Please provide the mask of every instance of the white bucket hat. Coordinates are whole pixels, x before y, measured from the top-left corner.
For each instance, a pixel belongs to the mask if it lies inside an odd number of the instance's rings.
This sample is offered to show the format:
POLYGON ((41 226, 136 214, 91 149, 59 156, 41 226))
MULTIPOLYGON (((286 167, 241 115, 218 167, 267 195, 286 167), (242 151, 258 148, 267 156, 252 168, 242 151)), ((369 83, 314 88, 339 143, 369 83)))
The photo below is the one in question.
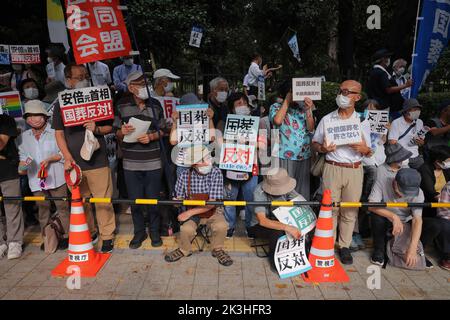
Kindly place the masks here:
POLYGON ((23 119, 30 115, 37 115, 41 114, 45 116, 50 116, 48 113, 45 109, 45 105, 42 101, 38 100, 31 100, 27 102, 26 102, 24 106, 25 111, 23 115, 23 119))

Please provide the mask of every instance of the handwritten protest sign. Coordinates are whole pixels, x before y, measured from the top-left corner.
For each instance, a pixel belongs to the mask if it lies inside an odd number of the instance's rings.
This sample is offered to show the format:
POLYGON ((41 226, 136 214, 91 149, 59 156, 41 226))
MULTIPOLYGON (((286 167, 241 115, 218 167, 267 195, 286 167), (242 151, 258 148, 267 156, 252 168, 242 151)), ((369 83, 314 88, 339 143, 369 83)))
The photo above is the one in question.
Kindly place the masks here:
POLYGON ((209 119, 206 113, 208 106, 207 104, 198 104, 196 105, 180 105, 176 106, 176 109, 179 113, 179 117, 177 127, 177 133, 178 141, 180 146, 188 146, 194 144, 208 144, 210 139, 209 134, 209 119))
POLYGON ((362 138, 361 123, 359 118, 354 118, 350 119, 330 122, 325 122, 325 134, 328 144, 334 143, 337 146, 352 144, 361 142, 362 138))
POLYGON ((10 45, 9 47, 10 51, 11 63, 14 64, 40 64, 40 52, 39 45, 10 45))
POLYGON ((8 65, 12 62, 10 62, 10 57, 9 46, 7 45, 0 44, 0 65, 8 65))
POLYGON ((181 101, 177 98, 171 97, 162 97, 158 96, 156 97, 155 97, 160 103, 164 111, 164 118, 168 120, 171 124, 172 119, 172 115, 173 111, 178 104, 179 106, 179 101, 181 101))
POLYGON ((371 133, 382 134, 380 135, 387 134, 388 130, 387 126, 389 122, 389 110, 368 110, 368 112, 366 120, 370 122, 371 133))
POLYGON ((313 100, 321 100, 321 88, 322 82, 321 78, 295 78, 291 81, 293 82, 293 88, 292 92, 293 96, 293 101, 303 101, 307 97, 313 100))
MULTIPOLYGON (((292 208, 286 207, 279 207, 273 211, 274 214, 280 222, 293 226, 301 230, 302 235, 306 234, 315 228, 316 222, 316 215, 309 206, 297 206, 292 208)), ((291 201, 305 201, 305 199, 301 197, 296 197, 291 201)))
POLYGON ((254 164, 255 146, 253 145, 247 145, 234 143, 225 143, 222 145, 219 169, 238 171, 248 172, 252 172, 253 164, 254 164))
POLYGON ((298 240, 291 240, 286 236, 281 236, 278 240, 274 256, 274 261, 278 272, 281 279, 285 279, 290 277, 294 277, 306 272, 312 269, 309 261, 307 258, 305 251, 305 236, 303 236, 298 240))
POLYGON ((111 91, 107 86, 102 86, 98 87, 93 87, 71 90, 67 90, 60 92, 58 97, 60 105, 63 122, 65 127, 79 126, 90 121, 100 121, 114 119, 114 114, 111 91))
POLYGON ((18 91, 9 91, 11 92, 6 92, 0 93, 0 108, 3 113, 15 118, 22 118, 23 113, 21 99, 20 100, 20 95, 18 91))
POLYGON ((77 64, 81 64, 101 60, 105 60, 130 55, 132 51, 131 43, 126 28, 126 24, 119 8, 120 4, 120 0, 94 1, 66 0, 67 16, 67 27, 70 32, 75 60, 77 64))

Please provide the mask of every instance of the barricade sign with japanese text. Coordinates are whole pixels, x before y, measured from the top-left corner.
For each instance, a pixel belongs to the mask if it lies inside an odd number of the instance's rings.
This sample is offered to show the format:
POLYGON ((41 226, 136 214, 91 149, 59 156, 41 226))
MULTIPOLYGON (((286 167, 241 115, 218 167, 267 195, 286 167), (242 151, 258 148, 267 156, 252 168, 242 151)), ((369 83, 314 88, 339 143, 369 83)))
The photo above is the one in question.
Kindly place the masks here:
POLYGON ((179 113, 179 117, 177 127, 177 135, 179 146, 185 146, 187 147, 194 144, 208 144, 210 139, 209 134, 209 119, 207 115, 208 104, 198 104, 196 105, 180 105, 176 106, 176 109, 179 113))
POLYGON ((40 64, 40 50, 39 45, 9 45, 11 64, 40 64))
POLYGON ((66 0, 67 20, 67 27, 70 31, 74 55, 77 64, 81 64, 95 61, 115 58, 130 55, 132 49, 130 40, 122 13, 118 8, 120 4, 119 0, 98 1, 86 0, 66 0))
POLYGON ((90 121, 100 121, 114 119, 114 110, 112 100, 112 95, 110 89, 106 86, 102 86, 98 87, 93 87, 78 89, 66 90, 59 93, 59 100, 62 119, 65 127, 79 126, 90 121))
POLYGON ((23 113, 21 99, 20 100, 20 95, 18 91, 9 91, 11 92, 6 92, 0 93, 0 108, 2 113, 7 114, 14 118, 22 118, 23 113))
POLYGON ((368 110, 367 118, 366 118, 369 123, 370 123, 371 133, 382 134, 387 134, 388 130, 387 126, 389 122, 389 110, 368 110))
POLYGON ((159 97, 155 97, 160 103, 164 111, 164 118, 168 120, 168 122, 172 123, 172 114, 176 107, 179 103, 180 99, 179 98, 169 97, 161 97, 157 96, 159 97))
POLYGON ((0 65, 7 65, 11 64, 10 60, 10 56, 9 47, 8 45, 0 44, 0 65))
POLYGON ((334 143, 337 146, 359 143, 362 141, 361 123, 359 118, 351 118, 353 119, 325 122, 325 134, 328 144, 334 143))
MULTIPOLYGON (((312 209, 308 206, 300 206, 296 207, 280 207, 272 211, 279 221, 285 224, 291 225, 297 228, 301 231, 302 235, 306 234, 315 228, 316 222, 316 216, 312 209)), ((293 201, 305 201, 304 198, 297 197, 291 200, 293 201)))
POLYGON ((312 268, 308 259, 305 252, 305 236, 303 235, 299 240, 293 239, 288 238, 287 236, 283 236, 278 239, 274 256, 274 261, 278 272, 281 279, 285 279, 290 277, 294 277, 306 272, 312 269, 312 268))
POLYGON ((225 142, 222 146, 221 151, 219 168, 226 170, 248 172, 252 172, 254 161, 259 125, 259 118, 257 117, 237 115, 230 114, 227 118, 224 133, 224 138, 225 142))
POLYGON ((322 82, 321 78, 295 78, 291 81, 293 81, 293 91, 292 89, 293 97, 293 101, 303 101, 307 97, 313 100, 321 100, 321 89, 322 82))

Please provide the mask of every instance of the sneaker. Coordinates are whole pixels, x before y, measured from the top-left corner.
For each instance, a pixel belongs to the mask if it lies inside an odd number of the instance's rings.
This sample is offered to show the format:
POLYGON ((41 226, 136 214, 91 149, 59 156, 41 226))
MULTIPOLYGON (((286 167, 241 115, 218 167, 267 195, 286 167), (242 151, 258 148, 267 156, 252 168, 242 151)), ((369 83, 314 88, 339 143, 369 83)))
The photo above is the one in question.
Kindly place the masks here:
POLYGON ((152 247, 161 247, 163 244, 163 242, 160 236, 160 233, 158 232, 150 232, 150 236, 151 242, 152 247))
MULTIPOLYGON (((439 267, 445 270, 450 271, 450 259, 442 259, 439 263, 439 267)), ((0 248, 0 252, 1 254, 1 250, 0 248)))
POLYGON ((133 238, 130 242, 129 247, 131 249, 138 249, 147 238, 147 234, 144 232, 136 234, 135 234, 133 238))
POLYGON ((370 260, 372 264, 382 266, 384 265, 384 253, 379 251, 374 251, 372 255, 370 260))
POLYGON ((246 232, 248 240, 249 239, 253 239, 255 238, 255 234, 253 232, 249 231, 249 228, 246 228, 246 232))
POLYGON ((95 245, 97 244, 99 239, 98 237, 98 233, 95 233, 91 236, 92 240, 92 244, 95 245))
POLYGON ((353 264, 353 258, 351 254, 351 252, 349 248, 341 248, 339 251, 340 261, 341 259, 342 264, 347 265, 353 264))
POLYGON ((229 239, 233 237, 234 232, 234 228, 231 228, 227 230, 226 238, 229 239))
POLYGON ((431 269, 435 266, 433 264, 429 259, 425 257, 426 267, 426 269, 431 269))
POLYGON ((101 250, 102 253, 111 253, 113 250, 114 244, 113 240, 103 240, 103 242, 101 250))
POLYGON ((366 246, 360 234, 359 233, 355 233, 352 238, 352 243, 354 240, 357 245, 359 250, 362 250, 366 248, 366 246))
POLYGON ((10 260, 20 258, 20 257, 22 254, 22 246, 20 243, 16 242, 10 242, 8 248, 8 260, 10 260))
POLYGON ((6 244, 2 244, 1 246, 0 244, 0 259, 1 259, 6 255, 8 250, 8 246, 6 244))

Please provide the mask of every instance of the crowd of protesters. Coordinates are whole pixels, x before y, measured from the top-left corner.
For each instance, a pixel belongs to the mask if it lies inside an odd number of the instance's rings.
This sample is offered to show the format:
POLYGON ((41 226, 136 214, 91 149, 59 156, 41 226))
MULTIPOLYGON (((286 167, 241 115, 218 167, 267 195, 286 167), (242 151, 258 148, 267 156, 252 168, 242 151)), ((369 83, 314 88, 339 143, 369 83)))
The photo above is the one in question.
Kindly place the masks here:
MULTIPOLYGON (((81 193, 82 197, 111 198, 117 195, 123 198, 268 201, 291 200, 299 196, 306 201, 314 198, 325 189, 331 189, 333 202, 450 202, 450 101, 444 101, 432 119, 420 119, 424 107, 418 100, 407 98, 413 81, 406 73, 406 60, 398 59, 391 65, 391 53, 386 50, 378 50, 373 57, 374 64, 366 85, 353 80, 342 81, 336 96, 336 109, 318 120, 314 103, 309 97, 300 102, 293 101, 290 78, 279 86, 277 98, 268 108, 260 110, 254 101, 258 94, 257 77, 271 77, 277 68, 263 67, 261 54, 252 57, 243 92, 232 92, 226 79, 218 77, 210 81, 209 96, 203 100, 197 92, 185 94, 180 100, 181 105, 208 104, 209 129, 223 132, 228 114, 259 116, 261 129, 277 130, 275 135, 266 134, 266 139, 258 139, 257 154, 268 154, 280 166, 269 171, 255 170, 249 174, 219 169, 210 148, 203 146, 178 146, 177 133, 178 112, 173 112, 171 121, 164 119, 162 106, 157 97, 173 96, 175 83, 184 80, 167 69, 157 69, 149 80, 132 56, 122 57, 122 63, 113 69, 99 61, 85 65, 65 64, 63 54, 49 50, 45 77, 39 77, 30 66, 13 65, 5 91, 18 90, 23 106, 23 119, 15 119, 3 112, 0 116, 0 190, 3 197, 26 195, 65 197, 70 193, 64 174, 77 166, 82 170, 81 193), (88 122, 78 127, 64 127, 57 93, 67 89, 76 89, 107 84, 115 95, 115 120, 88 122), (326 140, 326 123, 337 123, 349 119, 360 119, 362 142, 338 146, 326 140), (373 134, 366 116, 369 110, 387 110, 391 111, 387 134, 373 134), (136 129, 128 122, 132 118, 151 122, 148 132, 138 137, 136 143, 124 143, 124 138, 136 129), (324 163, 320 171, 317 190, 310 170, 322 157, 324 163), (94 137, 90 145, 86 140, 87 132, 94 137), (361 101, 363 90, 369 95, 367 101, 361 101)), ((439 255, 439 266, 450 271, 450 208, 337 208, 333 210, 334 230, 340 259, 343 264, 353 264, 352 252, 365 248, 366 238, 373 239, 372 264, 384 265, 386 258, 386 247, 391 237, 404 238, 403 262, 406 267, 414 268, 422 257, 427 268, 433 267, 432 263, 420 253, 420 248, 434 245, 439 255)), ((211 231, 212 256, 225 266, 231 265, 233 260, 224 249, 225 239, 233 237, 239 215, 237 208, 208 205, 201 207, 175 207, 176 221, 169 221, 171 231, 179 229, 179 248, 167 254, 164 259, 170 263, 192 254, 191 244, 200 224, 205 224, 211 231)), ((2 217, 0 225, 0 256, 15 259, 21 257, 25 224, 33 224, 34 206, 18 201, 4 201, 2 205, 2 217)), ((274 250, 278 238, 287 233, 298 240, 302 235, 298 228, 279 222, 273 213, 274 207, 245 206, 245 227, 249 238, 263 238, 269 241, 269 255, 272 267, 274 250)), ((149 235, 152 247, 160 247, 167 230, 162 227, 162 207, 131 205, 131 213, 135 234, 128 247, 138 249, 149 235)), ((101 241, 101 252, 113 252, 116 227, 115 214, 126 211, 111 204, 85 204, 88 226, 94 242, 101 241)), ((59 241, 58 248, 66 250, 69 225, 69 203, 56 202, 37 202, 37 219, 45 246, 45 230, 56 214, 64 231, 64 237, 59 241)), ((215 145, 222 143, 219 135, 210 134, 210 144, 215 145)), ((262 167, 256 156, 255 166, 262 167)))

